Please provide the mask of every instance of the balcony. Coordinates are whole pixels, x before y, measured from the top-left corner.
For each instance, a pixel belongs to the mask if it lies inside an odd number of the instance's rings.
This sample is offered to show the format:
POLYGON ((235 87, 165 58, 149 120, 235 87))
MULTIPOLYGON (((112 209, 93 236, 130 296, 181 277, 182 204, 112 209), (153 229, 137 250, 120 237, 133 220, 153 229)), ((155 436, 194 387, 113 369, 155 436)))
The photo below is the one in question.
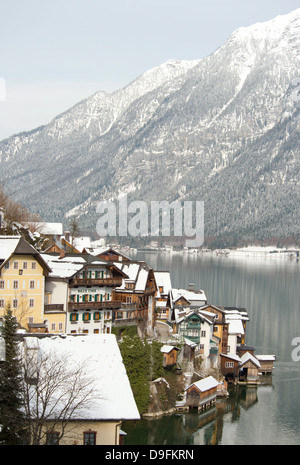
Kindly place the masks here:
POLYGON ((137 318, 122 318, 120 319, 114 319, 113 322, 113 326, 126 326, 137 325, 137 318))
POLYGON ((69 311, 73 311, 91 309, 95 309, 99 310, 106 309, 117 309, 121 307, 122 302, 120 301, 112 301, 96 302, 92 302, 86 301, 88 302, 69 302, 68 305, 68 309, 69 311))
POLYGON ((122 278, 120 277, 115 277, 111 278, 74 278, 69 286, 111 286, 118 287, 122 285, 122 278))
POLYGON ((137 310, 138 306, 138 303, 136 302, 128 303, 130 302, 123 302, 122 301, 121 306, 122 309, 130 311, 131 310, 137 310))
POLYGON ((58 312, 56 311, 63 312, 64 310, 64 304, 45 304, 44 307, 44 311, 45 313, 50 312, 58 312))

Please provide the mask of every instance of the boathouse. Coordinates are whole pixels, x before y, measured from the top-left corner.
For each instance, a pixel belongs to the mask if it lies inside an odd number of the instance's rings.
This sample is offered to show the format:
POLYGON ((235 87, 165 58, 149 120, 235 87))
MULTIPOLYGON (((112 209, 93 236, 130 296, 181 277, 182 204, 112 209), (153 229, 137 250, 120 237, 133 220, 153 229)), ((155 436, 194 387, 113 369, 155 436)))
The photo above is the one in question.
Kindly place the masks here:
POLYGON ((198 410, 202 410, 214 404, 216 400, 217 394, 217 390, 219 383, 214 377, 210 376, 193 383, 189 386, 186 391, 187 394, 186 399, 186 405, 190 408, 197 408, 198 410))
POLYGON ((257 355, 256 357, 260 363, 259 374, 271 374, 273 370, 274 366, 274 362, 276 361, 276 356, 274 355, 257 355))
POLYGON ((229 354, 220 354, 220 366, 221 372, 225 378, 227 382, 234 382, 238 376, 239 374, 239 364, 241 360, 239 356, 235 354, 227 353, 229 354))
POLYGON ((261 367, 260 363, 257 358, 248 352, 246 352, 241 358, 240 364, 239 367, 240 370, 239 375, 239 381, 240 383, 244 382, 248 384, 257 384, 258 382, 258 374, 259 370, 261 367))

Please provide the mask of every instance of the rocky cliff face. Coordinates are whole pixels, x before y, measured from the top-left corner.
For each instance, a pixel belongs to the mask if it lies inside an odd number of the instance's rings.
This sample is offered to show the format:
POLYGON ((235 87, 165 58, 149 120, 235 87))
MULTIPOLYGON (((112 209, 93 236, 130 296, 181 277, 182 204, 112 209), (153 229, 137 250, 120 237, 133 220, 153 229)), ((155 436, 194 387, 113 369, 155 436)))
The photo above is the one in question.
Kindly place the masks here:
POLYGON ((224 45, 205 59, 197 61, 171 61, 148 71, 124 88, 112 94, 98 92, 57 117, 47 125, 0 142, 0 162, 1 178, 20 201, 49 221, 66 221, 74 215, 79 218, 83 225, 95 231, 97 218, 96 205, 102 199, 117 199, 126 193, 129 200, 201 200, 205 203, 205 236, 230 234, 239 237, 287 236, 300 233, 299 219, 300 199, 299 179, 300 157, 299 151, 300 109, 300 9, 290 14, 235 31, 224 45))

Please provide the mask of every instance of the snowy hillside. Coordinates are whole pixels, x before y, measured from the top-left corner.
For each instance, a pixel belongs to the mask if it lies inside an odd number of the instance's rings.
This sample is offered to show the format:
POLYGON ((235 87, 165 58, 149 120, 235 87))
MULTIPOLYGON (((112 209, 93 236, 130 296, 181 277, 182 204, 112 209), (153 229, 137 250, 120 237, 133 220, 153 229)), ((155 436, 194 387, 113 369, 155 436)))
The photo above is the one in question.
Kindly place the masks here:
POLYGON ((300 99, 297 93, 297 84, 300 73, 300 9, 286 15, 235 31, 223 46, 203 60, 189 61, 169 61, 148 71, 124 88, 111 94, 98 92, 57 117, 47 125, 27 133, 22 133, 0 142, 0 166, 2 179, 26 206, 39 213, 48 221, 67 221, 73 214, 95 232, 97 217, 95 209, 100 199, 117 199, 120 194, 128 193, 128 199, 147 200, 205 200, 205 236, 230 234, 239 237, 285 236, 300 233, 299 219, 300 191, 299 117, 300 99))

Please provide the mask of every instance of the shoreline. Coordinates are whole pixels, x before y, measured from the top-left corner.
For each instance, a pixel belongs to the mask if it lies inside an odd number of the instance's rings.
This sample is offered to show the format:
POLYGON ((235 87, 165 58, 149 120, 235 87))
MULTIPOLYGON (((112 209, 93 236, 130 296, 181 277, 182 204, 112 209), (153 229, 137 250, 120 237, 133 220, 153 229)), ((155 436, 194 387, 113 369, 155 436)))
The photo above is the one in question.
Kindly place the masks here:
POLYGON ((190 249, 174 250, 173 248, 165 247, 157 248, 153 247, 143 248, 119 247, 123 250, 130 250, 131 252, 156 253, 176 254, 201 255, 207 255, 231 257, 265 257, 278 258, 299 259, 300 255, 300 250, 294 247, 288 248, 264 247, 248 246, 248 247, 232 249, 190 249))

